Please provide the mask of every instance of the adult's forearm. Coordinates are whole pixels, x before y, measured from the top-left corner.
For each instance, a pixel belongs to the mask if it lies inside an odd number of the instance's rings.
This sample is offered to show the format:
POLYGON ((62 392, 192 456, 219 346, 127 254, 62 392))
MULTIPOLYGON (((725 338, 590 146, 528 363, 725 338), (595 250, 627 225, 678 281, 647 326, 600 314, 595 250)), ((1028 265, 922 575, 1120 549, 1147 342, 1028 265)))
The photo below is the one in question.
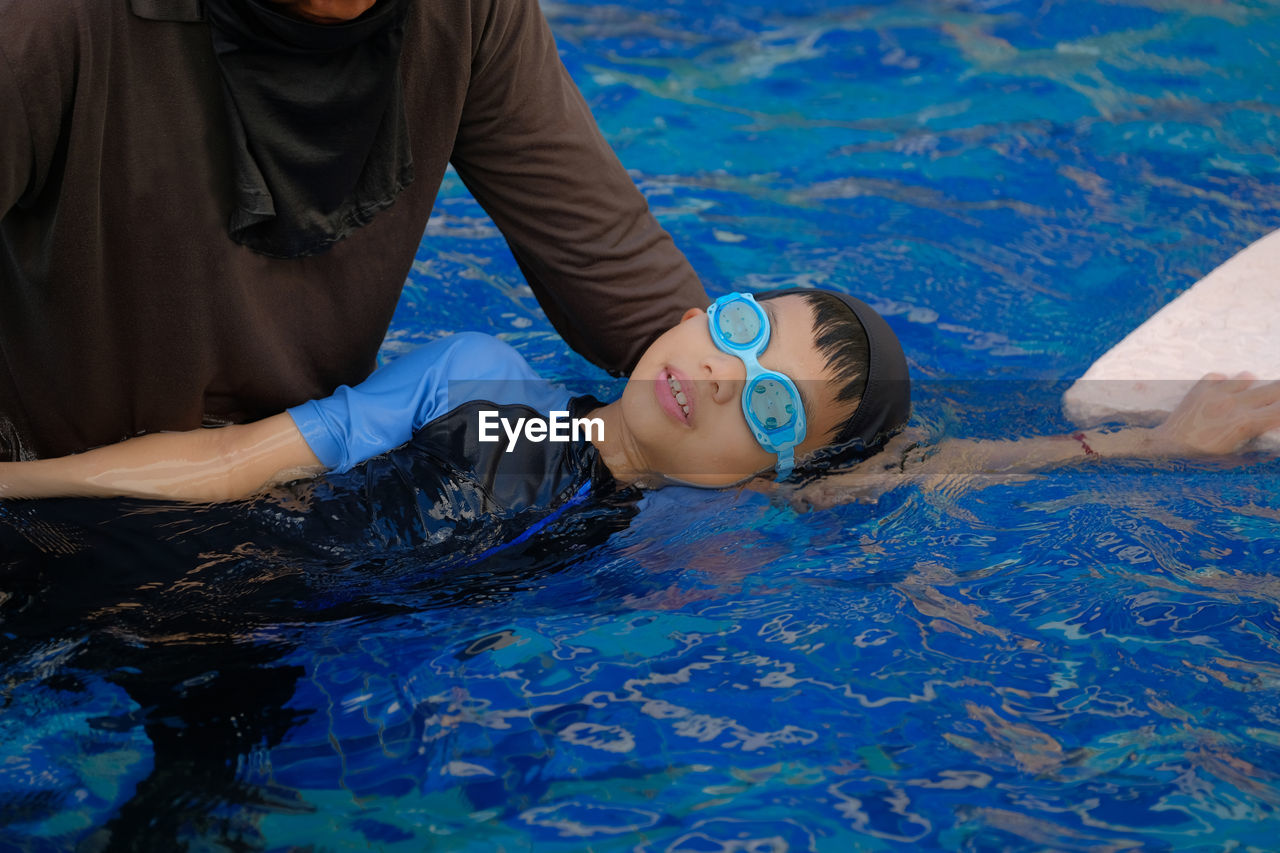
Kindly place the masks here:
POLYGON ((501 230, 544 311, 566 341, 591 361, 619 375, 629 371, 651 340, 677 323, 685 309, 706 306, 710 300, 688 261, 651 214, 646 201, 596 125, 587 104, 560 61, 551 32, 535 0, 499 2, 480 44, 452 160, 461 178, 501 230))

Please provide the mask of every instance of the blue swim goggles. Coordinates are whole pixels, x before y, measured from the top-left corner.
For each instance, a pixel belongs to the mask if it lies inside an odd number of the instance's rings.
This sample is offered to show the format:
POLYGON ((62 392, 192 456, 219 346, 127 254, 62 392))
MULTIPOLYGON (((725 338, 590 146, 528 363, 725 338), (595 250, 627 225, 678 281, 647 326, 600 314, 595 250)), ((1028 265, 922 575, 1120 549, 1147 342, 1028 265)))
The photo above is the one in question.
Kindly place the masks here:
POLYGON ((740 359, 745 365, 747 374, 741 397, 742 410, 755 439, 763 449, 778 456, 777 471, 779 481, 786 480, 794 466, 794 449, 806 437, 806 419, 799 391, 794 382, 784 374, 764 369, 756 358, 767 349, 770 338, 770 325, 765 310, 748 293, 731 293, 716 300, 707 311, 711 337, 718 349, 740 359))

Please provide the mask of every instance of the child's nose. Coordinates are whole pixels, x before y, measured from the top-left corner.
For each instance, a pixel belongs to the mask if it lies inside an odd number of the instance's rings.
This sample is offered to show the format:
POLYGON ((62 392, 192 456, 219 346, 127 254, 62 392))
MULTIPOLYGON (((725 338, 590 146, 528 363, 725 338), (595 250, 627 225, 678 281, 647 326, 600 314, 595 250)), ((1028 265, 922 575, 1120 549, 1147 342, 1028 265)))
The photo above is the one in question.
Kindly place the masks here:
POLYGON ((725 403, 735 401, 741 393, 741 386, 745 378, 745 367, 740 359, 723 353, 716 353, 705 358, 703 363, 709 395, 716 403, 725 403))

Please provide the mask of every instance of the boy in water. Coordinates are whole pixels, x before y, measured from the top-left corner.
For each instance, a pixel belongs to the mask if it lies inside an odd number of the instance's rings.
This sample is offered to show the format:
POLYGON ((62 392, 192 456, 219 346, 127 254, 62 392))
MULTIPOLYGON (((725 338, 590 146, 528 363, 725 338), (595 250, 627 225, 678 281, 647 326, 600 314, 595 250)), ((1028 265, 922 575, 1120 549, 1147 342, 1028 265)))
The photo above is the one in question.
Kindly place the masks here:
POLYGON ((704 311, 694 308, 646 350, 620 398, 603 406, 589 397, 575 400, 539 379, 512 347, 485 335, 467 334, 435 341, 377 371, 363 383, 252 424, 144 436, 77 455, 25 463, 0 463, 0 497, 119 496, 215 501, 247 497, 277 483, 330 471, 341 472, 410 440, 448 460, 454 470, 478 481, 508 509, 562 497, 585 470, 626 485, 656 486, 671 480, 707 487, 733 485, 773 469, 781 480, 818 458, 817 450, 833 445, 868 454, 904 425, 909 415, 909 380, 902 348, 884 320, 865 303, 833 292, 794 290, 763 295, 729 294, 704 311), (559 409, 599 421, 591 440, 556 445, 529 439, 485 441, 485 426, 546 417, 559 409))
MULTIPOLYGON (((694 308, 647 349, 619 399, 603 406, 591 398, 572 399, 540 379, 512 348, 486 335, 464 334, 434 342, 382 368, 363 383, 252 424, 145 436, 71 457, 0 465, 0 497, 127 496, 202 501, 232 500, 253 495, 271 485, 328 471, 341 472, 409 441, 448 463, 450 493, 461 479, 481 489, 488 511, 515 511, 533 505, 553 506, 603 482, 652 487, 671 482, 724 488, 772 471, 779 481, 871 456, 905 425, 909 414, 909 380, 902 348, 884 320, 870 306, 842 294, 813 290, 789 290, 760 295, 728 294, 705 311, 694 308), (562 409, 599 422, 591 439, 561 443, 485 435, 485 424, 525 422, 562 409)), ((1253 437, 1280 425, 1280 383, 1259 385, 1245 374, 1231 379, 1212 375, 1203 380, 1161 427, 1003 441, 947 441, 928 454, 891 453, 890 465, 867 462, 802 492, 797 502, 821 505, 874 496, 900 483, 954 473, 1018 473, 1045 468, 1084 456, 1141 457, 1231 453, 1253 437)))

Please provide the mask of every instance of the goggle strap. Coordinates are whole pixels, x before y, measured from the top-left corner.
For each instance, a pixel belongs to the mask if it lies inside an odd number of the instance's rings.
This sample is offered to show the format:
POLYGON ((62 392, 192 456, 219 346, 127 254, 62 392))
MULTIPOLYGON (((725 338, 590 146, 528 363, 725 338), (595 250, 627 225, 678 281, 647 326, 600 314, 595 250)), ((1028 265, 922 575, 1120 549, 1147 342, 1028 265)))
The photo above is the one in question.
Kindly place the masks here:
POLYGON ((777 481, 781 482, 787 479, 790 475, 794 466, 794 455, 793 448, 788 448, 778 453, 777 477, 777 481))

